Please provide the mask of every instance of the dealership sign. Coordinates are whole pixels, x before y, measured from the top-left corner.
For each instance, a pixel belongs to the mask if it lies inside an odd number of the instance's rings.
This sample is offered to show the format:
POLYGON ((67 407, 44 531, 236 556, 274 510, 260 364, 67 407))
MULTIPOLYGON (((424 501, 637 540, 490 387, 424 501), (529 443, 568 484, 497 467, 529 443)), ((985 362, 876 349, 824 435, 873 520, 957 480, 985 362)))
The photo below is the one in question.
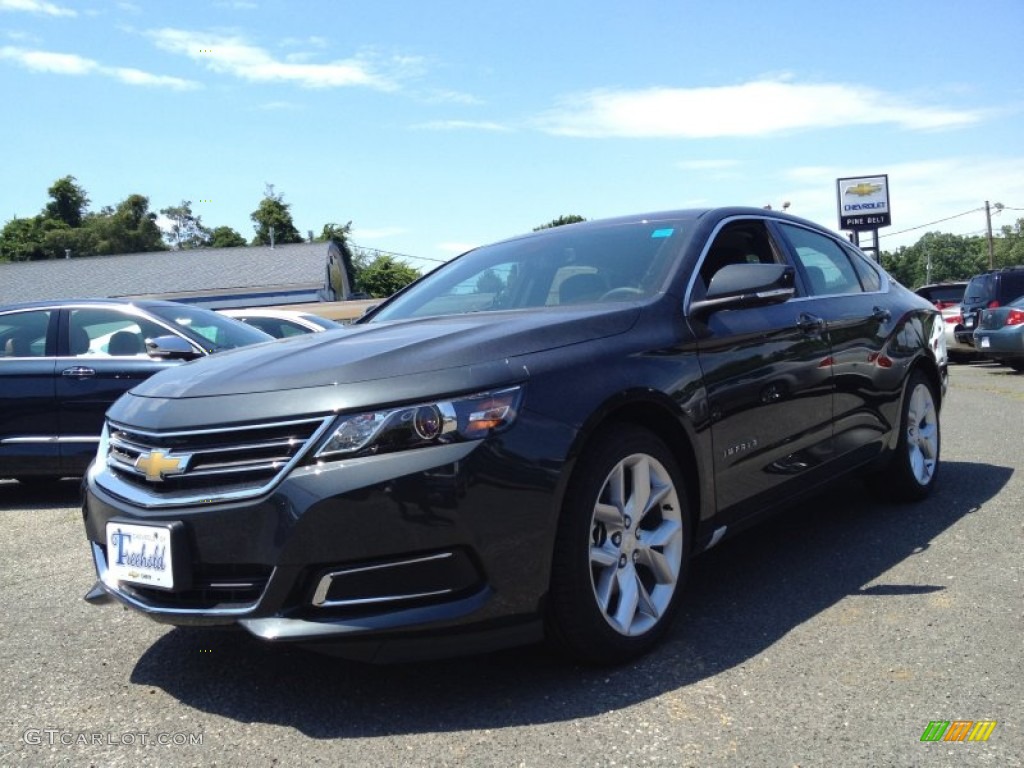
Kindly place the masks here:
POLYGON ((847 230, 872 230, 891 225, 891 216, 887 174, 867 177, 843 178, 837 179, 837 186, 840 229, 847 230))

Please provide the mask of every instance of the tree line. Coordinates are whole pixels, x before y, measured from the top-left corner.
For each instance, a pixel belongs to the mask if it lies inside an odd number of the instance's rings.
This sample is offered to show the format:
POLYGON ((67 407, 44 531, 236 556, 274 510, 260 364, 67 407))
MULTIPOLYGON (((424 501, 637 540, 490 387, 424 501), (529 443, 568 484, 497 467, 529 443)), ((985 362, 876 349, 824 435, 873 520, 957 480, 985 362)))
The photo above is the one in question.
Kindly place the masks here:
MULTIPOLYGON (((298 243, 306 241, 294 225, 289 204, 269 183, 256 209, 250 214, 255 235, 249 240, 229 226, 207 227, 192 209, 192 201, 186 200, 158 211, 168 219, 170 227, 164 232, 157 223, 157 213, 150 210, 149 197, 133 193, 114 206, 104 206, 97 212, 89 210, 90 200, 86 191, 72 175, 57 179, 48 189, 49 200, 37 216, 11 218, 0 231, 0 262, 32 261, 144 252, 298 243)), ((418 278, 420 272, 393 254, 365 250, 346 243, 352 222, 342 225, 330 222, 325 224, 315 241, 338 241, 348 244, 353 255, 354 289, 376 298, 386 297, 418 278)))
MULTIPOLYGON (((89 211, 90 198, 73 175, 57 179, 48 189, 49 200, 37 216, 11 218, 0 231, 0 262, 40 260, 140 252, 297 243, 305 241, 293 223, 290 206, 269 183, 256 209, 250 215, 255 233, 249 241, 230 226, 207 227, 195 213, 189 200, 159 210, 171 223, 166 232, 157 225, 157 214, 149 209, 149 197, 133 193, 115 205, 102 207, 98 212, 89 211)), ((989 238, 928 231, 913 245, 879 253, 882 266, 905 286, 916 287, 928 283, 967 279, 989 268, 989 238)), ((374 297, 386 297, 421 276, 419 271, 395 255, 353 247, 348 241, 352 221, 342 225, 333 222, 325 223, 315 241, 335 240, 348 244, 353 255, 354 289, 374 297)), ((996 268, 1024 264, 1024 217, 1004 226, 992 238, 992 263, 996 268)), ((581 216, 570 213, 534 229, 538 230, 586 220, 581 216)))

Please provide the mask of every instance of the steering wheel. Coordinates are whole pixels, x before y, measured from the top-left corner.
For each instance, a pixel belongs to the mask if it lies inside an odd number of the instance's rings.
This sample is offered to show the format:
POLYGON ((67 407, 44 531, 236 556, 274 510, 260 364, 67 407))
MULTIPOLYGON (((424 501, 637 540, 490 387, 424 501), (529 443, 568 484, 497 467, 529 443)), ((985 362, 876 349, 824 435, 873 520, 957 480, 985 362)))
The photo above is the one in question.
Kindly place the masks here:
POLYGON ((620 287, 609 290, 600 297, 599 301, 611 301, 624 300, 644 295, 644 291, 640 289, 632 287, 620 287))

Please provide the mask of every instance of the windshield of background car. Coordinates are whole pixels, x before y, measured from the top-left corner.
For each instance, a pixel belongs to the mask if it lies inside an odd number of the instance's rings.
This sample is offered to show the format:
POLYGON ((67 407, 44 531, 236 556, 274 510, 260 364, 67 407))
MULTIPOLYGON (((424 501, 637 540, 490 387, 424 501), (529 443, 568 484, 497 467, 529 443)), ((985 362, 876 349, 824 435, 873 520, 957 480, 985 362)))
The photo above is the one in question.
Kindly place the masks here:
POLYGON ((636 222, 557 227, 541 231, 537 234, 476 249, 435 270, 376 312, 367 322, 465 313, 544 308, 589 303, 627 302, 648 298, 663 290, 668 275, 693 227, 690 220, 661 220, 636 222))
POLYGON ((157 306, 147 308, 155 315, 183 330, 197 340, 207 344, 212 344, 215 350, 224 350, 269 341, 272 337, 257 329, 226 317, 212 311, 184 305, 178 306, 157 306))

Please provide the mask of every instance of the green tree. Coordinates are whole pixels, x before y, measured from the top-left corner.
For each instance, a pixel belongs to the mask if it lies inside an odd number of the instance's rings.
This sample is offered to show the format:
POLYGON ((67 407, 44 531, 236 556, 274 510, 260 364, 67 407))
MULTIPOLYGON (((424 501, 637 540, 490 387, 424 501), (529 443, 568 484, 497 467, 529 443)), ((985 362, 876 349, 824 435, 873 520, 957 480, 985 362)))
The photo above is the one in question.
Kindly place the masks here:
POLYGON ((352 222, 350 221, 343 225, 339 225, 333 222, 325 224, 318 240, 323 241, 328 241, 333 240, 343 242, 347 242, 349 236, 351 232, 352 222))
POLYGON ((220 226, 214 228, 211 232, 211 237, 208 246, 220 248, 246 246, 247 242, 243 236, 232 228, 228 226, 220 226))
POLYGON ((304 242, 293 223, 289 205, 283 202, 283 194, 274 194, 273 184, 268 184, 263 198, 256 211, 252 212, 251 216, 256 232, 252 242, 253 245, 271 245, 271 229, 273 229, 273 242, 277 244, 295 243, 304 242))
POLYGON ((583 222, 587 220, 584 217, 574 214, 562 215, 548 223, 535 227, 533 231, 539 231, 544 229, 556 227, 574 223, 583 222))
POLYGON ((180 205, 161 209, 160 213, 167 217, 171 222, 171 231, 163 234, 165 238, 170 245, 177 250, 197 248, 207 246, 212 236, 211 231, 202 225, 201 217, 193 214, 191 207, 191 201, 182 200, 180 205))
POLYGON ((1003 225, 1000 235, 994 238, 994 263, 997 268, 1013 266, 1024 265, 1024 218, 1020 218, 1012 225, 1003 225))
POLYGON ((84 221, 83 226, 92 232, 95 238, 95 254, 115 254, 167 250, 160 230, 156 222, 157 215, 149 210, 149 198, 138 194, 131 194, 115 208, 106 205, 99 214, 90 214, 84 221))
POLYGON ((25 261, 45 258, 43 247, 43 241, 42 216, 20 218, 16 217, 7 222, 0 233, 0 260, 7 261, 25 261))
POLYGON ((420 277, 418 270, 388 254, 378 254, 374 259, 357 271, 357 289, 367 293, 374 298, 386 298, 420 277))
POLYGON ((900 282, 912 289, 925 284, 967 279, 987 269, 987 253, 983 238, 975 236, 964 236, 938 232, 928 232, 912 246, 899 248, 894 253, 886 252, 881 253, 881 265, 900 282))
POLYGON ((60 221, 73 228, 81 226, 90 201, 84 189, 76 183, 75 177, 68 175, 54 182, 48 190, 51 200, 45 207, 42 215, 46 218, 60 221))

